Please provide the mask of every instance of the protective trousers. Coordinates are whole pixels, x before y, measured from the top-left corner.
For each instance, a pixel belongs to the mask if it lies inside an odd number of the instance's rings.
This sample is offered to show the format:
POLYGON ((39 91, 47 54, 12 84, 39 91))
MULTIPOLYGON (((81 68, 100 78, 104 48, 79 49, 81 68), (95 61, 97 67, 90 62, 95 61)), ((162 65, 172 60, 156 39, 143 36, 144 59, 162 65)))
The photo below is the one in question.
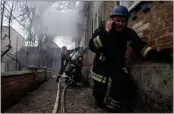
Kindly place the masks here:
MULTIPOLYGON (((113 109, 123 109, 123 107, 127 109, 128 108, 129 108, 132 102, 133 98, 135 98, 136 94, 137 94, 135 90, 136 90, 136 86, 134 82, 128 74, 126 70, 124 69, 117 69, 119 70, 112 71, 106 75, 102 75, 105 77, 108 77, 110 76, 112 80, 107 101, 107 107, 113 109)), ((102 83, 101 80, 97 79, 95 75, 99 75, 100 74, 93 73, 94 86, 93 89, 93 95, 98 105, 104 104, 103 103, 106 93, 108 89, 108 78, 106 79, 105 83, 102 83)))
POLYGON ((81 69, 82 71, 81 67, 77 66, 76 69, 74 80, 77 82, 84 82, 83 76, 82 73, 81 69))
POLYGON ((64 73, 65 69, 65 65, 61 65, 60 72, 59 70, 59 75, 62 75, 64 73))
POLYGON ((61 63, 61 67, 59 73, 58 73, 56 81, 58 81, 61 76, 64 72, 65 71, 66 65, 62 64, 61 63))

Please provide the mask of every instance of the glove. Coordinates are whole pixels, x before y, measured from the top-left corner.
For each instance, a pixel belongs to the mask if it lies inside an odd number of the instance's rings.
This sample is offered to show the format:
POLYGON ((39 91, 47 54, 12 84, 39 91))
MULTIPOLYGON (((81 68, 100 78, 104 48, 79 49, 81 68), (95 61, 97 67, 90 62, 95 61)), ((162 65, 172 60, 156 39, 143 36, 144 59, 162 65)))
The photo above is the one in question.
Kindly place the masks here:
POLYGON ((159 51, 159 57, 162 61, 172 64, 173 62, 173 49, 169 48, 166 48, 159 51))
POLYGON ((81 47, 77 47, 76 49, 75 47, 75 51, 79 50, 80 48, 81 47))
POLYGON ((153 49, 148 52, 145 58, 149 60, 155 61, 158 62, 165 62, 171 64, 173 63, 173 49, 165 48, 167 49, 163 49, 159 51, 159 52, 153 49))

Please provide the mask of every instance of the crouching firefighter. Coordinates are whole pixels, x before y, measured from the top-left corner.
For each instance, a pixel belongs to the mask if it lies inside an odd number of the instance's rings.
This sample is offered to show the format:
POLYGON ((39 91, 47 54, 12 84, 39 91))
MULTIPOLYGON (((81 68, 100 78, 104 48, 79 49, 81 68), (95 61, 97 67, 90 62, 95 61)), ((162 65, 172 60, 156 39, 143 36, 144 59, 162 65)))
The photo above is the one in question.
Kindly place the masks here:
POLYGON ((76 86, 76 84, 82 76, 81 69, 83 65, 82 66, 83 57, 84 56, 80 55, 77 51, 72 57, 71 61, 69 62, 65 70, 66 75, 68 76, 65 81, 65 83, 69 83, 73 86, 76 86), (72 82, 69 82, 70 80, 69 81, 70 77, 72 82))
POLYGON ((78 86, 76 84, 77 82, 81 82, 81 83, 85 84, 85 82, 81 71, 83 66, 83 61, 84 57, 83 57, 86 52, 88 49, 87 47, 82 47, 73 55, 71 60, 67 66, 65 72, 68 77, 66 80, 66 83, 69 83, 69 78, 73 79, 72 80, 72 82, 70 82, 70 85, 74 86, 78 86))
POLYGON ((56 81, 57 81, 58 83, 59 79, 64 72, 65 70, 65 68, 70 60, 71 59, 70 54, 73 53, 73 52, 78 50, 80 48, 78 47, 76 48, 71 50, 67 50, 67 47, 65 46, 63 46, 61 52, 61 67, 59 73, 58 73, 56 81))
POLYGON ((145 59, 152 60, 158 62, 162 62, 173 63, 172 49, 163 49, 159 51, 157 51, 148 46, 146 42, 142 41, 135 31, 132 29, 127 27, 128 19, 128 10, 126 7, 122 6, 118 6, 113 9, 110 17, 106 23, 105 22, 105 26, 101 26, 97 29, 95 31, 89 43, 89 47, 92 52, 96 53, 93 64, 92 75, 93 80, 94 82, 93 93, 96 103, 99 107, 103 107, 107 108, 110 112, 122 112, 125 104, 123 103, 132 88, 129 86, 130 82, 130 77, 126 69, 125 64, 125 55, 127 47, 127 42, 131 42, 130 45, 136 54, 137 53, 138 53, 142 55, 145 59), (112 80, 109 93, 108 99, 106 105, 103 104, 104 98, 108 88, 107 87, 108 79, 110 76, 112 80))

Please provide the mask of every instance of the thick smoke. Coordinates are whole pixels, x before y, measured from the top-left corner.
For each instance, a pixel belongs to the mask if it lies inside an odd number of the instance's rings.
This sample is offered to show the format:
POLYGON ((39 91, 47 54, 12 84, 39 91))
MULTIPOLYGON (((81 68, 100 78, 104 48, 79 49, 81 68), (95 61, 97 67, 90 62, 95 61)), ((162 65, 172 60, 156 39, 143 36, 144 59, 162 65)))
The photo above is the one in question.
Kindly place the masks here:
POLYGON ((48 29, 47 30, 48 33, 53 35, 60 36, 76 36, 77 34, 76 24, 79 22, 80 22, 80 16, 79 16, 77 11, 75 10, 68 11, 62 12, 58 11, 55 9, 51 9, 46 11, 44 16, 43 19, 43 23, 45 27, 46 25, 48 29))
MULTIPOLYGON (((41 33, 42 31, 46 31, 47 35, 52 36, 70 36, 75 37, 78 35, 77 26, 79 23, 83 23, 82 21, 84 20, 83 15, 81 12, 82 8, 83 8, 83 4, 81 4, 72 9, 64 10, 63 11, 59 10, 55 7, 53 7, 52 3, 48 2, 31 2, 31 3, 33 6, 38 8, 38 10, 41 14, 40 18, 35 20, 35 22, 34 22, 37 29, 37 33, 41 33)), ((64 6, 63 4, 62 7, 64 6)), ((59 7, 61 7, 60 5, 59 7)))

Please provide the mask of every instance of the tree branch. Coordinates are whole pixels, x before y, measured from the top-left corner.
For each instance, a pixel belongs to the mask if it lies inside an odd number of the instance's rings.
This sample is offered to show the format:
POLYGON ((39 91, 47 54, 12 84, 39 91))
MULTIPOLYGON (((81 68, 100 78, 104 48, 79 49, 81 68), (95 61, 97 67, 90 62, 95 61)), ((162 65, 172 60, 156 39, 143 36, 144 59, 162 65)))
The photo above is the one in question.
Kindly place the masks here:
POLYGON ((7 37, 8 37, 5 33, 4 37, 1 37, 1 40, 3 40, 7 37))
POLYGON ((9 23, 8 21, 9 28, 8 26, 8 32, 9 44, 7 45, 8 49, 1 54, 1 59, 7 52, 8 54, 8 51, 12 48, 11 45, 11 38, 10 40, 11 36, 11 30, 10 23, 11 25, 12 16, 14 5, 14 0, 12 3, 12 7, 10 12, 9 21, 8 19, 9 23))
POLYGON ((8 51, 12 48, 10 44, 7 45, 8 49, 1 54, 1 59, 7 52, 8 54, 8 51))
POLYGON ((6 2, 5 0, 2 4, 1 19, 1 39, 2 37, 2 29, 3 23, 4 11, 6 2))
MULTIPOLYGON (((8 54, 5 54, 13 60, 15 61, 19 64, 19 68, 20 70, 22 66, 20 62, 16 57, 16 59, 12 57, 15 55, 8 53, 10 54, 6 53, 8 54)), ((0 52, 5 53, 3 51, 0 52)))

